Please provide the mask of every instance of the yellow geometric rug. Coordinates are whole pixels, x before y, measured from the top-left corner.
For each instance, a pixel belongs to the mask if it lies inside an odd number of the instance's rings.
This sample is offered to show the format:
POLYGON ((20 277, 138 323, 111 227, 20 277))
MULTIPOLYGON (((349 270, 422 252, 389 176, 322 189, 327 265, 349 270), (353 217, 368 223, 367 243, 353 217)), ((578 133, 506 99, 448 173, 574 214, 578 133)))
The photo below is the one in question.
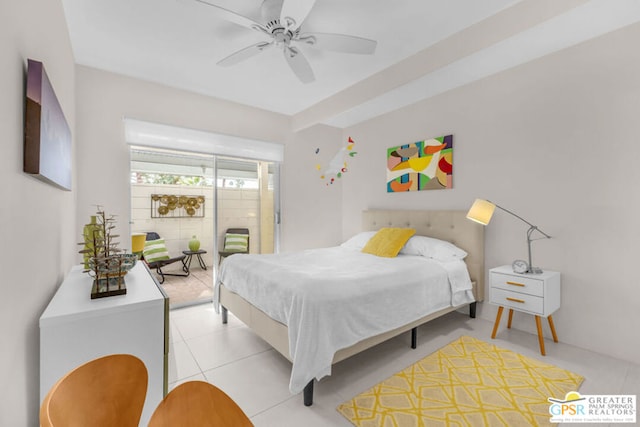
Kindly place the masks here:
POLYGON ((468 336, 463 336, 439 350, 338 407, 338 411, 357 427, 500 426, 526 426, 551 425, 548 397, 564 397, 566 393, 577 390, 584 378, 579 375, 468 336))

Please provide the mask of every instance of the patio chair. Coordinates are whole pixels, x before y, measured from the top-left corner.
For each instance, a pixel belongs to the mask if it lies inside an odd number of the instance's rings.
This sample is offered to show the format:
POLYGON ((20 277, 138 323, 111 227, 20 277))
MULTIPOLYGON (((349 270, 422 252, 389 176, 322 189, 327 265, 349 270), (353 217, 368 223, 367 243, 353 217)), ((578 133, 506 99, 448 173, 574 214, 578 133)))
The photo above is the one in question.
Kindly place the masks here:
POLYGON ((155 268, 160 278, 159 284, 165 283, 165 276, 177 276, 184 277, 189 276, 189 270, 185 261, 186 255, 182 255, 175 257, 170 257, 164 241, 157 232, 148 232, 147 235, 143 252, 143 258, 151 270, 155 268), (162 268, 178 261, 181 261, 184 274, 180 273, 168 273, 162 270, 162 268))
POLYGON ((222 251, 219 251, 219 263, 229 255, 241 253, 248 254, 250 246, 249 243, 249 228, 228 228, 225 233, 224 247, 222 251))

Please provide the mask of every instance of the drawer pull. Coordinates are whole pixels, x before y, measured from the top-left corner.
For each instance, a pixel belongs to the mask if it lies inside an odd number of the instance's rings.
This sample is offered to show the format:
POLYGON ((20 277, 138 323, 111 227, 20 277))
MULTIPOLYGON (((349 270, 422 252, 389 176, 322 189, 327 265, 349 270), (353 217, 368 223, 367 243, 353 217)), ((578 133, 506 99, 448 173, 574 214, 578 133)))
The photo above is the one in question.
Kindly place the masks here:
POLYGON ((525 285, 517 282, 507 281, 506 283, 509 285, 524 287, 525 287, 525 285))
POLYGON ((524 300, 508 297, 506 297, 506 300, 519 303, 525 303, 525 301, 524 300))

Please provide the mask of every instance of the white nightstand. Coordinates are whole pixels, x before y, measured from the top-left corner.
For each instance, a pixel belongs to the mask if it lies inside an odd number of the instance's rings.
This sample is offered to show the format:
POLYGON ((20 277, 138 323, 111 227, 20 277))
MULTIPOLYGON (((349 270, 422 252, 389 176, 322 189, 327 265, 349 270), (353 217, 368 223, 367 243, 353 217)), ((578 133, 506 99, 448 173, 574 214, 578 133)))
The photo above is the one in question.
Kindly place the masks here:
POLYGON ((560 307, 561 298, 560 293, 560 273, 546 270, 541 274, 522 274, 514 273, 510 265, 493 268, 489 270, 490 288, 490 302, 499 306, 491 338, 494 339, 497 332, 504 307, 509 308, 508 328, 511 328, 513 310, 533 314, 535 317, 541 354, 545 356, 545 350, 541 322, 541 317, 547 317, 554 342, 558 341, 552 317, 552 313, 560 307))

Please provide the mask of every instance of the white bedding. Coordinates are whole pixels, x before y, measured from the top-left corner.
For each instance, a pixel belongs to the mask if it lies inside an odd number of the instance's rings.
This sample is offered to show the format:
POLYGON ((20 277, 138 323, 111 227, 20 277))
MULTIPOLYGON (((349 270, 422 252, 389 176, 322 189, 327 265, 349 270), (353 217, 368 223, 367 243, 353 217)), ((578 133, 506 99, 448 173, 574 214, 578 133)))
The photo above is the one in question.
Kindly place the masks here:
POLYGON ((225 287, 241 296, 275 320, 288 326, 290 355, 293 365, 289 387, 292 393, 299 393, 312 378, 320 379, 331 373, 331 362, 336 351, 350 346, 362 340, 402 326, 443 308, 474 302, 466 264, 460 260, 443 263, 420 256, 400 255, 395 258, 382 258, 349 248, 335 247, 271 255, 234 255, 227 258, 222 264, 216 285, 215 302, 218 307, 219 284, 224 283, 225 287))

